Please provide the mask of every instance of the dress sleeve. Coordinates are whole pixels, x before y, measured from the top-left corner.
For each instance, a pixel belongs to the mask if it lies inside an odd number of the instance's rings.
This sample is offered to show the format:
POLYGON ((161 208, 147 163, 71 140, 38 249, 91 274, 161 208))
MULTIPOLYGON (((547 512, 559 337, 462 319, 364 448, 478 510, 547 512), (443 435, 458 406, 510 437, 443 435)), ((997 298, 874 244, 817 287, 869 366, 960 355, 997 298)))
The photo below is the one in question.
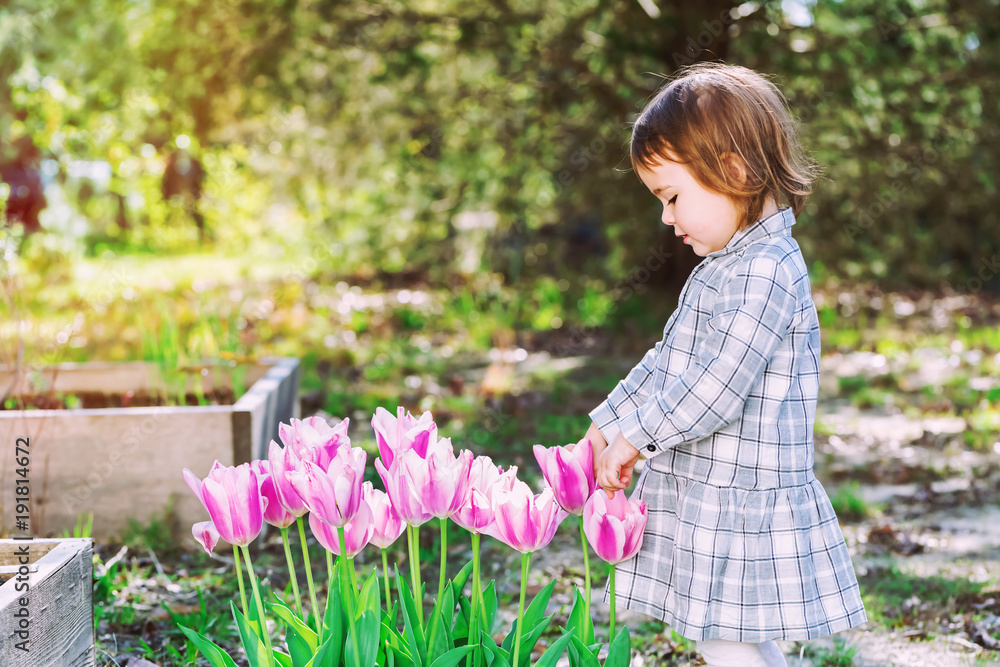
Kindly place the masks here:
POLYGON ((793 320, 797 302, 791 276, 783 265, 772 257, 755 257, 737 267, 734 275, 722 289, 707 325, 709 333, 697 347, 693 364, 632 413, 622 417, 618 424, 626 439, 649 458, 683 442, 701 439, 729 424, 740 415, 750 389, 758 381, 793 320))
POLYGON ((593 422, 598 428, 609 445, 621 430, 618 423, 622 416, 633 412, 649 400, 651 393, 652 375, 657 358, 666 338, 664 338, 647 351, 642 359, 612 391, 607 398, 589 413, 593 422))

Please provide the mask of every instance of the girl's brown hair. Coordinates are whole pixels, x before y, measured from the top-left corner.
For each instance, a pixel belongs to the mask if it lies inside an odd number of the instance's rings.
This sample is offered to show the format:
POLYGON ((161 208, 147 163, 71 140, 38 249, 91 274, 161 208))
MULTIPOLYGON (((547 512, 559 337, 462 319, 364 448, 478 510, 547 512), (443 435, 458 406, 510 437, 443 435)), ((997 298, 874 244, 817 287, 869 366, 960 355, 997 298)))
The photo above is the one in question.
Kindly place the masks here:
POLYGON ((740 213, 737 230, 742 230, 759 219, 768 196, 772 196, 778 206, 789 205, 797 217, 820 171, 800 144, 786 100, 774 84, 762 75, 745 67, 715 63, 699 63, 679 70, 650 101, 633 125, 630 153, 633 170, 640 166, 648 170, 665 159, 685 164, 702 186, 732 198, 740 213), (746 178, 741 181, 732 161, 739 158, 746 178))

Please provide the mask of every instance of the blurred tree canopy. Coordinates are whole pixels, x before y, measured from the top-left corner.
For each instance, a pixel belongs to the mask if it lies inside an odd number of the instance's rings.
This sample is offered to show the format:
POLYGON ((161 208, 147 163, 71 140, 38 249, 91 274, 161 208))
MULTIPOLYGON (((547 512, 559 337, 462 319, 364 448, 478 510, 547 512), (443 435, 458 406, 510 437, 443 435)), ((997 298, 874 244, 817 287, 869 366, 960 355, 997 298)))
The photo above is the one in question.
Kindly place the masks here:
POLYGON ((485 265, 514 280, 534 272, 616 279, 661 246, 674 253, 674 272, 662 274, 678 286, 698 259, 659 224, 659 206, 628 168, 629 125, 668 73, 689 62, 719 59, 772 74, 800 120, 807 146, 826 170, 795 231, 816 280, 836 276, 873 280, 887 287, 910 285, 971 290, 1000 285, 1000 227, 997 216, 999 2, 995 0, 786 0, 775 2, 624 0, 563 0, 402 2, 219 0, 12 0, 0 14, 0 154, 9 155, 14 138, 25 135, 64 168, 72 159, 102 159, 110 162, 112 201, 92 205, 88 244, 128 244, 160 252, 194 242, 159 191, 163 163, 176 146, 195 154, 206 172, 201 211, 218 246, 238 250, 265 242, 287 248, 309 247, 322 267, 362 273, 415 271, 441 277, 441 268, 453 266, 460 236, 485 233, 485 265), (127 201, 132 225, 111 224, 127 201))

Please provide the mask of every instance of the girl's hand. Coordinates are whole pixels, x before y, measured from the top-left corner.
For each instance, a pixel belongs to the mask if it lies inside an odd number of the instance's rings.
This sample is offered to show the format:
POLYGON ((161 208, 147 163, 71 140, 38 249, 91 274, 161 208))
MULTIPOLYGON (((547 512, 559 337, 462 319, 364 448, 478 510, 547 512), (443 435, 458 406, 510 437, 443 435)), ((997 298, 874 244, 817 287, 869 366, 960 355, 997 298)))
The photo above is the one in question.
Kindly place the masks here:
POLYGON ((610 500, 616 491, 624 491, 631 481, 633 469, 640 456, 639 450, 631 445, 620 432, 612 444, 603 451, 599 458, 595 455, 597 485, 605 490, 610 500))

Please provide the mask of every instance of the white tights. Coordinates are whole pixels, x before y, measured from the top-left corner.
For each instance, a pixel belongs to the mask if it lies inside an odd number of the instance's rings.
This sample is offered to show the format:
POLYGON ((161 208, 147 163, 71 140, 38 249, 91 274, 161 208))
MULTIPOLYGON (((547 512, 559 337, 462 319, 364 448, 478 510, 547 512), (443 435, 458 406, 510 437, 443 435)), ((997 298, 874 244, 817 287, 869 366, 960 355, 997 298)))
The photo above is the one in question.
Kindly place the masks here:
POLYGON ((704 641, 697 641, 696 645, 705 660, 708 667, 786 667, 787 664, 780 650, 774 641, 770 641, 758 644, 716 639, 712 639, 704 641))

